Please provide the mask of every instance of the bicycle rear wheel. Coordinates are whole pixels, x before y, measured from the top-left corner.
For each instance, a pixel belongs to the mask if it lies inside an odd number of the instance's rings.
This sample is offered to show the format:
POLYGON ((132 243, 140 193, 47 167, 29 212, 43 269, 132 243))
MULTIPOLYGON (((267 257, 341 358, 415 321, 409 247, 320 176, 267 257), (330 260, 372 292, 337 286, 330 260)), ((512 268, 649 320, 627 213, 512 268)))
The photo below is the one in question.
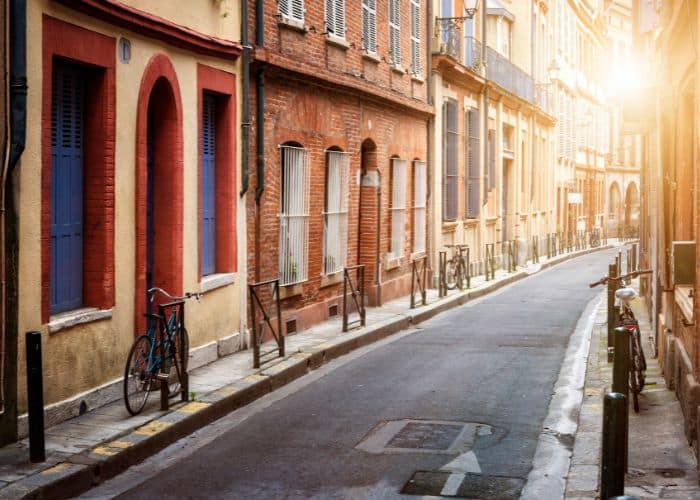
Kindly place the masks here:
POLYGON ((123 388, 125 405, 128 412, 132 415, 136 415, 141 412, 145 405, 153 385, 153 374, 149 368, 149 360, 151 353, 152 341, 147 335, 140 335, 133 343, 126 362, 123 388))

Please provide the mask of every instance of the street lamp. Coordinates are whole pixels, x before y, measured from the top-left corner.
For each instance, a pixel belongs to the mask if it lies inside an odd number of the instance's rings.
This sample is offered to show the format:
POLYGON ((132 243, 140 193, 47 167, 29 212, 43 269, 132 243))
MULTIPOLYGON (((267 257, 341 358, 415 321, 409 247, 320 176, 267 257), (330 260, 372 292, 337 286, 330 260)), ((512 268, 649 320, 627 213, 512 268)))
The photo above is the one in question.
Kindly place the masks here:
POLYGON ((465 0, 464 3, 464 7, 467 19, 472 19, 476 13, 478 9, 479 0, 465 0))
POLYGON ((555 58, 553 59, 550 64, 547 70, 550 82, 550 84, 555 83, 559 78, 561 69, 555 58))

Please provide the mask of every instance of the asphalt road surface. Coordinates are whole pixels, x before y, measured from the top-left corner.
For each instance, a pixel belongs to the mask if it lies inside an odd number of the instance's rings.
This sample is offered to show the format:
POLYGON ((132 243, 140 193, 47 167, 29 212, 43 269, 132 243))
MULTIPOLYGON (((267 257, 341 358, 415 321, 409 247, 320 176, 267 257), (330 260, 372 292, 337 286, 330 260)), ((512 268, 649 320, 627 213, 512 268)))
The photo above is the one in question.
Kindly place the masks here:
POLYGON ((530 471, 537 442, 570 337, 586 305, 601 291, 588 289, 587 283, 605 274, 612 250, 581 257, 534 275, 493 294, 437 316, 417 328, 337 360, 217 422, 85 495, 89 497, 118 496, 122 498, 239 498, 243 499, 314 498, 397 498, 403 494, 490 498, 517 498, 530 471))

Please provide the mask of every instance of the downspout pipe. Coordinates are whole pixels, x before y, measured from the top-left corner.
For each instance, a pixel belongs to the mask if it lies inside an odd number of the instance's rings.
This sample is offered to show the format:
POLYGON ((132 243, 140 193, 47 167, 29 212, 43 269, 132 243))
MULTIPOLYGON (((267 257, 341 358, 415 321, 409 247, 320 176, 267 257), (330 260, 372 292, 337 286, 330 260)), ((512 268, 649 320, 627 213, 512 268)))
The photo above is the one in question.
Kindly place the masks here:
MULTIPOLYGON (((265 79, 263 66, 258 66, 256 73, 256 175, 257 183, 255 191, 255 239, 254 244, 255 258, 255 280, 260 282, 260 269, 261 265, 260 261, 261 219, 261 210, 260 203, 265 187, 265 159, 264 155, 265 147, 264 120, 265 98, 265 79)), ((255 11, 255 41, 256 47, 264 48, 264 0, 256 0, 255 11)))
POLYGON ((242 110, 241 141, 242 183, 240 195, 242 197, 247 193, 249 186, 249 156, 250 134, 250 109, 249 88, 250 84, 249 79, 250 51, 248 35, 248 0, 241 0, 241 44, 243 48, 242 57, 242 110))
MULTIPOLYGON (((9 45, 10 53, 10 88, 11 140, 8 170, 11 171, 17 164, 25 148, 26 126, 26 107, 27 89, 26 62, 26 0, 12 0, 10 10, 10 41, 9 45)), ((3 175, 3 182, 7 176, 3 175)))

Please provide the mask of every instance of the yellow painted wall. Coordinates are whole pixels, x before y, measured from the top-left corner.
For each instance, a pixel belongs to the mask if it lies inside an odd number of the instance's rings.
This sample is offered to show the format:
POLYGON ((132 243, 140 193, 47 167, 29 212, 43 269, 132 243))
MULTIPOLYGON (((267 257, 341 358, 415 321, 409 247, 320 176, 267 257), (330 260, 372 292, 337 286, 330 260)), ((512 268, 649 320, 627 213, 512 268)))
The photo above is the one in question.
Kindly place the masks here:
MULTIPOLYGON (((198 153, 197 86, 196 70, 198 61, 239 75, 240 61, 216 60, 187 52, 90 18, 49 0, 28 1, 28 60, 29 76, 27 147, 21 163, 19 292, 20 296, 19 326, 20 338, 18 365, 20 412, 24 411, 26 402, 23 331, 34 330, 42 331, 45 404, 55 403, 121 377, 129 347, 134 337, 134 241, 135 132, 138 92, 144 69, 153 54, 164 53, 169 57, 177 74, 183 107, 184 225, 183 287, 187 291, 198 291, 197 184, 198 153), (79 326, 49 334, 47 325, 41 323, 41 276, 40 215, 41 137, 42 39, 42 17, 44 13, 62 20, 117 38, 124 36, 131 40, 132 58, 128 63, 116 62, 115 229, 115 305, 112 318, 79 326)), ((207 293, 200 303, 190 302, 187 307, 187 327, 192 348, 240 331, 240 292, 245 276, 245 244, 241 213, 245 205, 235 198, 238 208, 238 270, 234 284, 207 293)), ((159 15, 181 24, 188 24, 187 14, 197 12, 191 27, 211 30, 215 36, 239 39, 239 12, 230 9, 230 1, 187 0, 187 9, 182 9, 182 1, 130 0, 129 5, 151 7, 159 15), (230 13, 225 17, 221 16, 224 8, 230 13), (199 8, 188 8, 195 3, 199 8)), ((240 130, 241 83, 238 77, 236 130, 240 130)), ((240 189, 240 141, 237 141, 237 185, 240 189)))

